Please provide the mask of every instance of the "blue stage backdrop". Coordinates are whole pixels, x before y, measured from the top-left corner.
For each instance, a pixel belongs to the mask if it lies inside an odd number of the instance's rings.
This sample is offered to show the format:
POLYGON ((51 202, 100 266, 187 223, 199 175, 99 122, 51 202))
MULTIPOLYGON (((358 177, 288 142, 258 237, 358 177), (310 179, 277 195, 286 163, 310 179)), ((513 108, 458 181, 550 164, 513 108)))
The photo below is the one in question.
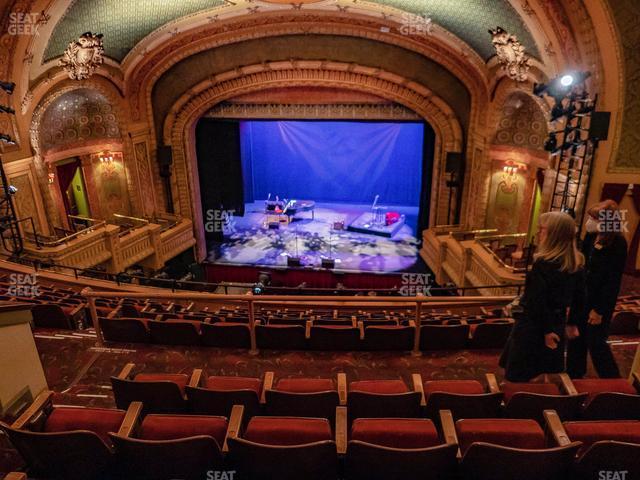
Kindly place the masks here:
POLYGON ((246 202, 265 199, 269 193, 290 199, 306 199, 325 202, 369 204, 378 193, 382 205, 420 206, 423 158, 424 123, 393 123, 326 121, 242 121, 240 127, 242 164, 246 202))

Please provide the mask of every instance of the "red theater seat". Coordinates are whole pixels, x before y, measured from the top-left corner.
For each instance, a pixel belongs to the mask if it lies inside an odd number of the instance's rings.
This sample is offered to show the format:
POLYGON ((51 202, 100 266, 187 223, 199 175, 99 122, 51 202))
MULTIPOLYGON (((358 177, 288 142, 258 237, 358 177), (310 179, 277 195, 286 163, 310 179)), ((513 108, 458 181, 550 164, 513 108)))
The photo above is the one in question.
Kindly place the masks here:
POLYGON ((300 445, 323 441, 332 440, 332 431, 328 419, 289 417, 255 417, 250 420, 243 436, 246 440, 267 445, 278 445, 283 446, 300 445))
POLYGON ((112 319, 100 317, 99 323, 104 339, 109 342, 130 343, 146 343, 150 342, 150 336, 145 320, 122 318, 114 318, 112 319))
POLYGON ((513 327, 514 321, 509 319, 494 320, 484 321, 472 327, 472 336, 469 342, 469 348, 480 349, 495 349, 504 347, 513 327))
POLYGON ((505 416, 509 418, 531 418, 543 423, 543 410, 555 410, 562 419, 570 420, 576 418, 579 413, 581 405, 584 401, 586 394, 564 395, 556 384, 552 383, 516 383, 506 382, 503 387, 505 407, 505 416))
POLYGON ((257 347, 260 349, 285 350, 305 350, 307 347, 307 343, 305 327, 301 326, 287 325, 256 325, 255 330, 257 347))
POLYGON ((203 323, 201 327, 202 337, 202 343, 206 346, 225 348, 238 348, 247 349, 251 348, 251 335, 249 326, 244 324, 225 322, 219 322, 212 324, 203 323))
POLYGON ((582 410, 581 416, 586 419, 600 420, 633 419, 640 418, 640 395, 632 385, 625 379, 577 379, 572 381, 577 392, 588 395, 582 410))
POLYGON ((457 350, 466 348, 469 335, 469 325, 464 324, 460 325, 422 325, 420 328, 420 350, 424 351, 437 350, 457 350))
POLYGON ((325 418, 333 420, 336 408, 340 403, 340 398, 333 379, 297 378, 279 379, 274 389, 265 383, 265 389, 266 411, 268 415, 325 418))
POLYGON ((496 391, 487 392, 482 384, 476 380, 433 380, 424 382, 423 388, 426 405, 426 413, 428 417, 437 420, 442 409, 451 411, 454 419, 467 418, 497 418, 500 414, 502 394, 496 391))
POLYGON ((148 440, 173 440, 197 436, 209 436, 215 439, 221 447, 223 445, 228 425, 227 418, 223 417, 194 415, 168 415, 150 414, 145 417, 141 424, 137 438, 148 440))
POLYGON ((352 382, 349 386, 348 399, 348 411, 350 419, 362 418, 395 417, 411 418, 420 416, 421 393, 417 391, 411 391, 401 379, 352 382))
POLYGON ((45 421, 43 431, 51 433, 79 430, 87 430, 93 432, 101 438, 105 443, 110 443, 108 433, 117 431, 120 427, 125 417, 125 411, 121 410, 94 408, 81 408, 59 407, 53 409, 45 421))
POLYGON ((322 378, 285 378, 279 380, 276 385, 276 389, 279 391, 291 393, 318 393, 328 391, 334 391, 336 387, 332 379, 322 378))
POLYGON ((308 341, 309 348, 313 350, 328 351, 352 351, 361 349, 361 332, 360 328, 349 326, 310 326, 310 335, 308 341))
POLYGON ((582 452, 586 451, 590 446, 597 442, 604 441, 614 441, 632 443, 640 445, 640 421, 634 420, 621 420, 616 421, 588 421, 564 422, 563 425, 568 436, 573 441, 579 441, 583 443, 582 452))
POLYGON ((524 449, 542 449, 546 447, 545 435, 540 425, 535 420, 515 419, 463 419, 456 422, 456 430, 463 455, 474 442, 483 442, 508 447, 524 449))
POLYGON ((401 449, 413 449, 428 448, 441 444, 438 433, 434 424, 431 420, 414 418, 381 418, 377 419, 365 418, 358 418, 352 423, 350 439, 380 446, 401 449))
POLYGON ((185 374, 181 374, 159 373, 155 374, 147 373, 141 373, 134 376, 134 381, 139 382, 149 383, 162 382, 168 382, 176 384, 179 388, 181 392, 184 392, 186 386, 190 378, 185 374))
POLYGON ((151 320, 147 322, 149 329, 152 343, 167 345, 201 345, 200 328, 202 322, 196 321, 172 320, 159 321, 151 320))
POLYGON ((196 370, 193 376, 197 376, 194 381, 194 386, 187 386, 186 390, 190 412, 211 415, 230 415, 233 405, 243 405, 245 418, 250 418, 259 413, 260 403, 262 392, 262 380, 255 378, 224 376, 211 376, 206 379, 203 387, 198 386, 202 384, 200 380, 201 370, 196 370))
POLYGON ((370 351, 408 351, 413 349, 415 328, 410 326, 374 325, 370 323, 364 322, 365 326, 364 334, 363 349, 370 351))

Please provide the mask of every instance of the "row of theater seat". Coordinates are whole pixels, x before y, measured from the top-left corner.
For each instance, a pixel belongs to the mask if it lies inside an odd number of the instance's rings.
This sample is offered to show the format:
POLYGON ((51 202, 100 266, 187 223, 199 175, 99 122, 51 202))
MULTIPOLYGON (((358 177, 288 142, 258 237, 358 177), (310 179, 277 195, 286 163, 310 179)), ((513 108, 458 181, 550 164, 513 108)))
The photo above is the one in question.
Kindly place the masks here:
POLYGON ((485 386, 479 380, 428 380, 423 382, 420 374, 411 374, 412 385, 407 386, 402 379, 367 380, 348 383, 345 373, 338 373, 336 378, 284 378, 275 380, 273 372, 267 372, 262 379, 256 378, 213 376, 205 377, 202 370, 197 369, 189 376, 182 374, 134 373, 135 364, 127 364, 117 377, 111 379, 116 406, 124 410, 134 401, 142 402, 150 413, 180 413, 228 415, 233 404, 243 405, 247 416, 292 414, 303 416, 331 418, 337 406, 349 406, 350 420, 362 417, 428 417, 435 421, 440 410, 450 410, 455 418, 529 418, 542 422, 543 410, 553 409, 565 420, 584 419, 595 420, 640 419, 639 379, 635 374, 633 384, 623 379, 596 379, 572 380, 563 374, 551 376, 548 383, 506 383, 500 388, 493 374, 486 374, 485 386))
POLYGON ((340 478, 357 480, 422 479, 529 480, 594 479, 602 471, 624 471, 633 479, 640 474, 640 420, 563 422, 554 410, 544 411, 544 426, 531 419, 455 419, 450 410, 439 411, 437 422, 422 418, 359 418, 348 424, 348 407, 337 407, 332 422, 325 418, 291 416, 245 417, 243 405, 233 405, 229 416, 164 414, 145 413, 145 405, 133 401, 126 410, 56 407, 51 404, 52 392, 45 392, 13 425, 0 424, 26 462, 29 474, 37 478, 53 478, 69 480, 126 479, 156 480, 217 478, 212 472, 233 472, 233 479, 262 480, 331 480, 340 478))
MULTIPOLYGON (((350 351, 355 350, 382 351, 408 351, 414 348, 416 326, 380 325, 370 323, 366 327, 362 321, 358 326, 307 322, 305 326, 293 324, 273 323, 264 326, 259 322, 255 325, 256 346, 261 349, 290 350, 350 351)), ((231 321, 220 321, 166 320, 161 321, 136 318, 110 318, 100 317, 99 322, 105 341, 124 343, 149 343, 171 345, 198 345, 227 348, 251 348, 251 330, 248 324, 231 321)), ((423 324, 420 328, 419 349, 424 351, 437 350, 454 350, 468 348, 500 348, 504 345, 513 325, 513 319, 498 319, 472 325, 465 322, 452 325, 423 324)))

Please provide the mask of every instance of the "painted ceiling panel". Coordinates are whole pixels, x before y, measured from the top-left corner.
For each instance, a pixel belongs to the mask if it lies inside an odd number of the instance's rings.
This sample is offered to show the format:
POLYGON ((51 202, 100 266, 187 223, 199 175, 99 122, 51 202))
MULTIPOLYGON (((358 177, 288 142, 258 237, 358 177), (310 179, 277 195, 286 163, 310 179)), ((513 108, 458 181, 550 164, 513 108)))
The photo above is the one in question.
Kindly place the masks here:
MULTIPOLYGON (((51 37, 44 56, 45 61, 61 56, 68 43, 87 31, 104 34, 105 52, 111 58, 121 61, 132 48, 147 35, 170 21, 225 4, 223 0, 76 0, 56 26, 51 37)), ((494 53, 487 29, 499 26, 516 35, 532 57, 539 57, 539 52, 531 34, 508 0, 377 0, 373 2, 400 9, 430 19, 462 39, 487 61, 494 53)))

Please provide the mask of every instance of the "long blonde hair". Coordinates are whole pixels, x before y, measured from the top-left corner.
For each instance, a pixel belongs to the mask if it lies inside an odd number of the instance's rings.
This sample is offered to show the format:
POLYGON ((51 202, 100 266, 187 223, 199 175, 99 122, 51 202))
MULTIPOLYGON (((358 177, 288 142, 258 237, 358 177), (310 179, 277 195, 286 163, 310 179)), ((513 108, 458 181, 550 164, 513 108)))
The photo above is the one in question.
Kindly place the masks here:
POLYGON ((536 254, 534 256, 534 260, 542 260, 551 262, 556 261, 560 262, 560 270, 573 273, 583 267, 585 262, 584 256, 578 251, 576 239, 576 226, 575 222, 571 216, 562 212, 548 212, 540 215, 540 223, 546 227, 546 235, 540 245, 538 245, 536 254))

